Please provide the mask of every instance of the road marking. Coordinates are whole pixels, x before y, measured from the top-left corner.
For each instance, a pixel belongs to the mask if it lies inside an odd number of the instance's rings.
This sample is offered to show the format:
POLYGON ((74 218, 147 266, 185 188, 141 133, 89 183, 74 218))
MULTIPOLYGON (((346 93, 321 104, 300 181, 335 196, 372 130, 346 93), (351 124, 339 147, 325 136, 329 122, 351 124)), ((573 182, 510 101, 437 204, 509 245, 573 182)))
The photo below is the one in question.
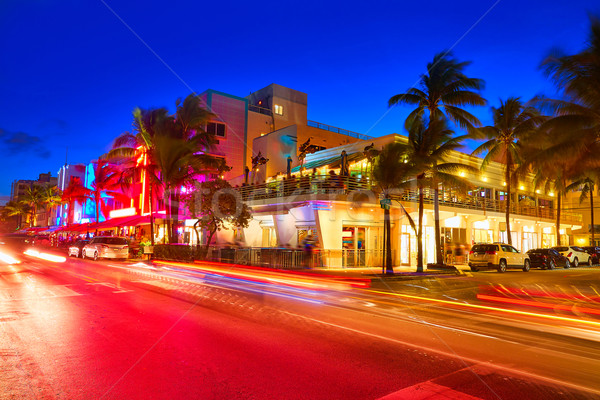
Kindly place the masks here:
POLYGON ((55 286, 30 288, 26 286, 18 289, 6 289, 0 290, 0 301, 6 302, 13 301, 18 301, 36 299, 81 296, 82 294, 78 293, 64 285, 57 285, 55 286))
POLYGON ((132 292, 132 290, 123 289, 123 288, 111 283, 105 282, 95 282, 93 283, 88 283, 85 285, 97 285, 107 287, 114 290, 113 291, 112 293, 121 293, 132 292))
POLYGON ((456 400, 482 400, 481 398, 468 395, 468 394, 440 385, 430 381, 426 381, 400 390, 380 398, 379 400, 402 400, 406 399, 417 400, 441 399, 456 400))

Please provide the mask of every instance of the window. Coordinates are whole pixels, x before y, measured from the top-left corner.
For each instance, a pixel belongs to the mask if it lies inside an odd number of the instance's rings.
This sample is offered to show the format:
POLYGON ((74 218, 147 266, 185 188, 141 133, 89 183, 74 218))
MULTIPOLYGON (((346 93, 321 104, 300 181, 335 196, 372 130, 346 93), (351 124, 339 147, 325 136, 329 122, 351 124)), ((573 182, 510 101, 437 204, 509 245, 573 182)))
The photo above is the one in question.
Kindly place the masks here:
POLYGON ((283 106, 275 104, 274 107, 274 113, 278 115, 283 115, 283 106))
POLYGON ((207 133, 212 134, 218 137, 225 137, 226 131, 226 126, 224 123, 218 122, 209 122, 207 125, 207 130, 206 128, 207 133))

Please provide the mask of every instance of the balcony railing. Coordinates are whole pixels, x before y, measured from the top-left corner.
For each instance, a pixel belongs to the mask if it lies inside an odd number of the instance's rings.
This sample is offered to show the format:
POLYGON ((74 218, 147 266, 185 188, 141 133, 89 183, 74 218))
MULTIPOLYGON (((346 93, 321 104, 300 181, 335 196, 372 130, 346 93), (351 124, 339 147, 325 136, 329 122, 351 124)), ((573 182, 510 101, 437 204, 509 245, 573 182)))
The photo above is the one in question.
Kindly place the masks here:
POLYGON ((363 140, 372 140, 373 137, 363 134, 343 129, 325 124, 310 120, 308 120, 307 123, 308 126, 337 133, 351 137, 363 140))
MULTIPOLYGON (((306 196, 329 195, 333 201, 340 195, 361 194, 361 200, 366 200, 365 195, 372 201, 377 202, 380 196, 380 191, 373 181, 351 177, 344 177, 337 175, 304 175, 306 176, 268 182, 241 186, 236 188, 244 201, 256 201, 274 199, 288 202, 306 200, 306 196)), ((452 191, 446 191, 440 190, 439 197, 439 207, 450 207, 489 212, 502 213, 506 212, 506 201, 458 194, 452 191)), ((510 214, 553 220, 556 220, 556 209, 538 206, 531 204, 513 202, 511 206, 510 214)), ((404 202, 418 202, 418 190, 404 190, 392 195, 392 199, 404 202)), ((561 211, 561 222, 582 225, 582 214, 566 211, 561 211)), ((424 193, 424 204, 434 204, 434 191, 425 188, 424 193)), ((319 196, 318 200, 326 200, 319 196)), ((358 200, 358 196, 353 199, 358 200)))
POLYGON ((272 116, 272 111, 269 109, 262 107, 254 105, 249 104, 248 106, 248 110, 251 111, 262 114, 270 116, 272 116))

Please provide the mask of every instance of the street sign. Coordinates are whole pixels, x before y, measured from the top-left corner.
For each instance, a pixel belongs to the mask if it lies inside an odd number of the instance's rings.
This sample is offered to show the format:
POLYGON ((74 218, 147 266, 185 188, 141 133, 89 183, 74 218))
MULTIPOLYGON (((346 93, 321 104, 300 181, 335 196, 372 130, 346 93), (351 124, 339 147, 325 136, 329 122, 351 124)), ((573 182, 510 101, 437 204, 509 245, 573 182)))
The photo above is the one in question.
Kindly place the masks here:
POLYGON ((390 208, 391 203, 391 199, 385 198, 383 199, 381 199, 380 202, 381 208, 384 209, 389 210, 390 208))

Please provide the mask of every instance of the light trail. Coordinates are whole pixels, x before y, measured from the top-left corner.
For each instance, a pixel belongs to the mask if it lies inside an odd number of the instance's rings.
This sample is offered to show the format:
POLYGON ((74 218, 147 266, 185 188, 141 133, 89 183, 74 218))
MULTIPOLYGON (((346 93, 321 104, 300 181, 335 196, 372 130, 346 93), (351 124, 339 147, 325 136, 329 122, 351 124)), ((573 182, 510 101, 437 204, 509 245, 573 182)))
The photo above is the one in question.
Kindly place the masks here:
POLYGON ((366 292, 376 293, 376 294, 410 299, 430 302, 451 305, 468 308, 480 309, 524 316, 530 316, 545 319, 549 319, 566 322, 580 323, 592 326, 600 329, 600 322, 573 318, 550 315, 516 310, 504 309, 502 308, 464 303, 453 301, 429 298, 411 295, 386 292, 368 289, 365 289, 366 292))
POLYGON ((59 256, 47 253, 42 253, 36 250, 32 249, 27 249, 23 254, 48 261, 59 263, 64 263, 66 260, 66 258, 62 256, 59 256))

